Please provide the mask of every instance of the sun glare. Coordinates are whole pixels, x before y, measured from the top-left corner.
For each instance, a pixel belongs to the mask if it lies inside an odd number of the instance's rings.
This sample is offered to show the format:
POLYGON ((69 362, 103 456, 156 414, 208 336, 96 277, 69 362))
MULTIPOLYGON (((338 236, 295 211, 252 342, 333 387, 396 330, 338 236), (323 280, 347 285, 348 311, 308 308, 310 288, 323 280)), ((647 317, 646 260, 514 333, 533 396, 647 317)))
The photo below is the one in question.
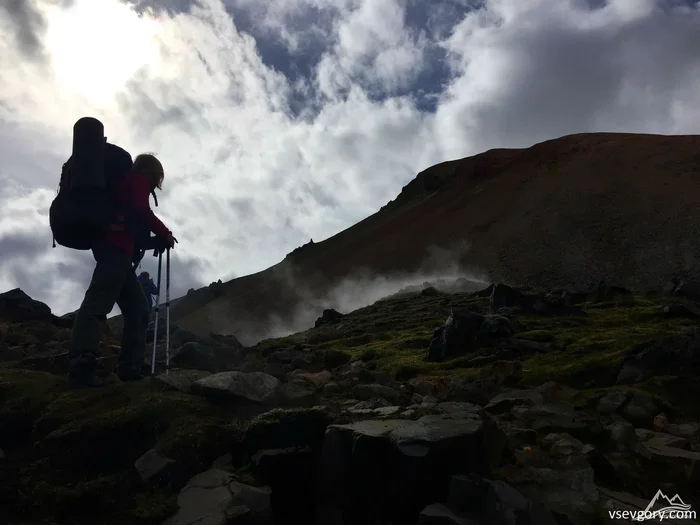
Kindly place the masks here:
POLYGON ((159 30, 159 22, 147 16, 140 16, 130 7, 115 0, 77 0, 68 8, 50 7, 46 14, 47 22, 46 45, 57 81, 65 89, 84 96, 92 103, 104 103, 110 100, 141 67, 155 60, 157 53, 155 37, 159 30))

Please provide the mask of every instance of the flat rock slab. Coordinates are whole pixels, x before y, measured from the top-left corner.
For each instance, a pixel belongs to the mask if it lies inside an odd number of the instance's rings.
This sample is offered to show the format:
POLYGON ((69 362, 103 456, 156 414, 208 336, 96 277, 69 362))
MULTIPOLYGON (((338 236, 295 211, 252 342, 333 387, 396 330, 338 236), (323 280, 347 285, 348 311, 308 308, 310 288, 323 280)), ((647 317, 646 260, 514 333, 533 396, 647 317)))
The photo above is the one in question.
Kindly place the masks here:
POLYGON ((502 393, 492 398, 485 408, 489 412, 495 414, 501 414, 511 409, 516 406, 532 406, 544 404, 545 399, 542 393, 535 390, 516 390, 508 392, 502 393))
POLYGON ((249 372, 232 371, 213 374, 193 383, 191 392, 216 397, 225 397, 243 399, 257 403, 268 404, 276 404, 280 397, 280 381, 276 378, 263 372, 249 372))

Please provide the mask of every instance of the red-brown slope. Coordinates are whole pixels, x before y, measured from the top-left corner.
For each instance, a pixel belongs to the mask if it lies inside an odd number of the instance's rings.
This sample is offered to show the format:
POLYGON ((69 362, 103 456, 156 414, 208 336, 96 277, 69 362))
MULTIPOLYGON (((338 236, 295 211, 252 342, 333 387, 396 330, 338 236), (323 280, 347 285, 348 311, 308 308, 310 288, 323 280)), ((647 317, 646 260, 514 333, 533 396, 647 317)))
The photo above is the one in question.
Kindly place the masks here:
POLYGON ((602 279, 638 289, 662 286, 671 276, 690 277, 697 275, 696 261, 700 259, 700 214, 695 212, 700 194, 700 136, 672 136, 600 133, 567 136, 520 150, 493 150, 468 158, 439 164, 420 173, 396 199, 367 219, 322 242, 306 246, 275 266, 260 273, 224 283, 220 297, 194 310, 183 301, 174 315, 180 324, 194 331, 214 330, 266 334, 270 315, 288 318, 299 298, 298 290, 312 288, 320 294, 338 280, 362 267, 383 275, 418 270, 430 246, 449 247, 466 242, 472 247, 460 258, 464 266, 480 269, 494 280, 537 287, 587 287, 602 279))

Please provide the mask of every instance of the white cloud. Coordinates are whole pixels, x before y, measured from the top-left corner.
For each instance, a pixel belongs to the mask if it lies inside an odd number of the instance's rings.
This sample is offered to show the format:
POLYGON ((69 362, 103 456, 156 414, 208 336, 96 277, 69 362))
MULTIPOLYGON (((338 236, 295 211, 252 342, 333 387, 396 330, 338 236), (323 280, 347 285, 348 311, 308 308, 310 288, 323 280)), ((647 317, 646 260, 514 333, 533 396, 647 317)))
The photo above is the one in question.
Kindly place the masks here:
MULTIPOLYGON (((456 18, 449 32, 440 21, 442 42, 429 42, 428 32, 407 20, 407 0, 362 0, 228 1, 229 7, 252 10, 265 37, 283 42, 293 56, 301 56, 313 40, 318 58, 313 75, 303 79, 303 90, 266 64, 258 41, 238 30, 221 0, 202 0, 185 12, 137 11, 119 0, 32 0, 33 12, 0 17, 0 78, 0 232, 19 255, 0 255, 0 289, 20 286, 61 313, 77 308, 90 275, 91 255, 50 248, 47 202, 56 190, 61 164, 70 152, 71 126, 81 115, 92 114, 105 122, 107 136, 133 153, 155 151, 167 169, 165 186, 157 212, 181 240, 174 255, 173 295, 209 282, 258 271, 281 260, 287 252, 313 238, 316 243, 381 208, 419 171, 435 163, 495 147, 519 147, 567 133, 602 130, 697 134, 699 128, 700 12, 656 8, 660 2, 615 0, 591 11, 583 0, 490 0, 485 8, 456 18), (434 114, 421 112, 406 92, 428 66, 425 48, 439 43, 448 54, 451 76, 434 114), (296 118, 289 107, 303 91, 314 109, 296 118), (65 43, 85 37, 85 20, 98 37, 79 52, 65 43), (22 239, 46 239, 46 250, 22 239), (106 59, 95 68, 87 67, 97 56, 106 59), (318 12, 328 18, 317 24, 318 12)), ((153 270, 153 257, 147 256, 146 268, 153 270)))

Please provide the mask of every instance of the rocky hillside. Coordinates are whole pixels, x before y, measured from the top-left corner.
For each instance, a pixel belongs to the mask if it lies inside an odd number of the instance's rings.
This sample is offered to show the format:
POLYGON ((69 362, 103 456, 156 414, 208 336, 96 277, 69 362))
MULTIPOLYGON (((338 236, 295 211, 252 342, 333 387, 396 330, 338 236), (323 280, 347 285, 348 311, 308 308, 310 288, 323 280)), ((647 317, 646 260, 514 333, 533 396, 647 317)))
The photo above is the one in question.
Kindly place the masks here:
POLYGON ((700 259, 700 214, 695 213, 700 195, 700 136, 672 136, 603 133, 566 136, 519 150, 496 149, 471 157, 439 164, 420 173, 395 199, 372 216, 322 242, 309 243, 291 252, 283 262, 260 273, 194 291, 171 312, 179 324, 202 336, 211 331, 235 334, 249 344, 270 333, 271 325, 288 324, 300 329, 314 321, 304 317, 309 309, 337 307, 326 295, 340 280, 364 270, 366 275, 389 276, 439 268, 447 260, 426 260, 436 247, 454 251, 465 271, 487 272, 489 280, 544 289, 563 286, 586 290, 602 279, 640 292, 661 286, 673 276, 689 279, 698 279, 696 261, 700 259))
MULTIPOLYGON (((545 294, 499 285, 474 293, 444 293, 432 288, 401 294, 352 312, 324 311, 311 330, 245 347, 233 337, 214 334, 199 336, 173 325, 171 371, 163 371, 164 343, 157 341, 157 377, 123 385, 113 375, 117 339, 106 332, 101 361, 110 385, 97 390, 70 390, 65 379, 68 320, 52 317, 49 309, 17 290, 0 295, 0 505, 4 522, 13 525, 151 524, 178 525, 287 524, 344 524, 582 525, 623 522, 655 500, 654 511, 666 500, 700 510, 700 383, 700 336, 697 286, 685 284, 670 294, 633 295, 622 288, 600 286, 591 295, 554 291, 545 294)), ((660 523, 697 523, 665 517, 660 523)))

